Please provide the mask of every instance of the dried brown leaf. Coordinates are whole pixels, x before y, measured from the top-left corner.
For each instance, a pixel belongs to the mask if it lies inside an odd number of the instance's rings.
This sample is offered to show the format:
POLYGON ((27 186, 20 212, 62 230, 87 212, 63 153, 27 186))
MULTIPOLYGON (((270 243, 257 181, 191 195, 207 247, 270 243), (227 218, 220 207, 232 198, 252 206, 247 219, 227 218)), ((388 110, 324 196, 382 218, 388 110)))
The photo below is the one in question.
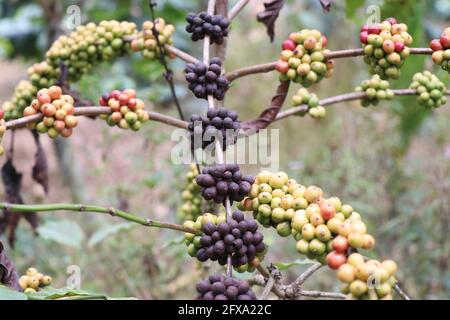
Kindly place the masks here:
POLYGON ((244 122, 240 125, 243 131, 258 131, 267 127, 274 121, 277 115, 281 109, 287 96, 290 82, 289 81, 281 82, 277 89, 276 95, 272 98, 270 106, 261 113, 257 119, 252 120, 244 122))
POLYGON ((257 20, 265 25, 267 29, 267 32, 270 38, 270 41, 273 42, 275 34, 275 22, 278 18, 279 14, 284 5, 284 0, 273 0, 264 3, 265 10, 257 14, 257 20))

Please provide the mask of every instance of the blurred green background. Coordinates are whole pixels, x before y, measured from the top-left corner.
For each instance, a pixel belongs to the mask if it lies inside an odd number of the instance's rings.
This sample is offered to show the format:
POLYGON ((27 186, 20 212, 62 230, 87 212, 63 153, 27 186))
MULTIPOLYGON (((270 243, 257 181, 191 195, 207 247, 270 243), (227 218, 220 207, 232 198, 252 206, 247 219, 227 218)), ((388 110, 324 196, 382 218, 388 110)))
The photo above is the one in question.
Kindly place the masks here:
MULTIPOLYGON (((413 97, 403 97, 366 109, 361 108, 358 101, 331 106, 323 121, 295 117, 275 123, 273 128, 280 128, 280 168, 304 185, 313 184, 322 187, 329 196, 336 195, 360 212, 377 240, 377 257, 395 259, 399 266, 399 278, 405 290, 414 298, 450 298, 450 115, 449 104, 431 112, 420 108, 413 97)), ((181 234, 170 231, 143 228, 106 217, 73 213, 41 214, 37 237, 26 223, 19 224, 15 246, 6 248, 21 272, 31 265, 54 277, 56 287, 65 285, 67 266, 76 265, 81 269, 83 289, 106 293, 111 296, 132 296, 140 298, 193 298, 197 280, 218 267, 214 264, 199 265, 187 255, 181 234)), ((41 188, 30 179, 35 148, 31 134, 25 130, 17 131, 14 164, 24 174, 23 193, 26 203, 80 202, 120 207, 143 216, 168 221, 177 221, 176 213, 181 203, 180 185, 187 167, 170 165, 171 128, 157 123, 152 123, 136 134, 108 128, 98 121, 83 118, 72 139, 54 144, 44 136, 42 140, 49 159, 50 193, 44 197, 41 188)), ((262 1, 252 1, 233 23, 225 66, 227 70, 277 60, 281 43, 290 32, 315 27, 328 36, 330 50, 359 47, 359 28, 367 18, 366 10, 369 5, 380 6, 382 18, 394 16, 408 25, 415 47, 426 47, 430 39, 438 37, 450 19, 450 0, 399 1, 394 0, 374 1, 350 0, 334 2, 330 13, 324 13, 318 0, 287 1, 276 23, 276 39, 270 44, 263 25, 256 21, 255 14, 263 9, 262 1)), ((9 99, 17 82, 26 78, 26 67, 42 59, 52 37, 64 27, 67 7, 75 4, 81 8, 82 22, 116 19, 133 21, 139 24, 150 17, 146 0, 57 1, 53 11, 48 9, 52 1, 1 0, 0 5, 0 102, 9 99)), ((160 64, 140 59, 140 55, 134 55, 100 67, 73 86, 95 101, 103 91, 123 87, 137 88, 140 96, 156 111, 177 116, 160 64)), ((277 86, 277 73, 271 72, 237 80, 228 93, 225 106, 238 111, 242 120, 254 118, 267 105, 277 86)), ((186 12, 204 10, 207 1, 159 0, 156 13, 177 27, 174 45, 199 57, 202 43, 192 43, 184 29, 186 12)), ((338 59, 335 75, 310 89, 323 98, 350 91, 369 75, 361 58, 338 59)), ((295 240, 279 238, 273 230, 264 230, 270 249, 265 262, 288 262, 303 258, 295 252, 295 240)), ((397 88, 407 88, 415 71, 432 70, 448 85, 448 75, 435 66, 429 56, 410 56, 402 69, 402 77, 391 84, 397 88)), ((175 71, 176 89, 186 114, 203 111, 206 103, 193 99, 182 79, 183 61, 173 60, 169 66, 175 71)), ((338 291, 338 283, 333 272, 324 268, 306 284, 304 288, 338 291)), ((284 271, 284 281, 292 281, 305 267, 300 263, 284 271)), ((256 166, 246 166, 248 173, 255 174, 260 169, 256 166)), ((10 142, 8 133, 4 139, 4 146, 10 142)), ((3 234, 0 238, 6 244, 7 235, 3 234)), ((291 94, 299 88, 293 84, 291 94)))

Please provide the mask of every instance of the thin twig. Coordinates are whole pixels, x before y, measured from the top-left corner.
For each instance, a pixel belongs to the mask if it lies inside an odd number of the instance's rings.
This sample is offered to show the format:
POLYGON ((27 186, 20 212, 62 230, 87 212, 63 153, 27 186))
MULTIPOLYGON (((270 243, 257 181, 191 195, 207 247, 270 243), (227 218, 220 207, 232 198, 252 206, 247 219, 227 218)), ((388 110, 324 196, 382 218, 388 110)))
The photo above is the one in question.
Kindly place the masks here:
MULTIPOLYGON (((270 72, 274 70, 277 63, 277 61, 267 63, 244 67, 230 72, 225 75, 230 82, 239 78, 253 74, 270 72)), ((325 59, 336 59, 341 58, 363 56, 364 52, 362 48, 356 49, 349 49, 333 51, 328 52, 324 54, 325 59)), ((421 55, 432 55, 432 50, 428 48, 410 48, 410 54, 421 55)))
POLYGON ((155 38, 157 45, 159 48, 159 61, 163 66, 165 70, 165 74, 164 75, 165 79, 169 86, 173 100, 175 104, 181 119, 184 120, 184 117, 180 103, 176 94, 175 85, 173 79, 173 72, 168 66, 166 62, 165 56, 166 52, 164 47, 159 40, 159 33, 157 29, 156 29, 154 8, 157 4, 151 0, 148 1, 149 5, 151 16, 153 22, 152 33, 155 38))
POLYGON ((230 10, 228 14, 228 20, 231 22, 239 13, 249 2, 251 0, 239 0, 230 10))
POLYGON ((313 291, 309 291, 301 290, 299 293, 300 296, 302 296, 314 298, 322 298, 341 299, 346 299, 346 297, 344 294, 340 293, 331 292, 313 291))
MULTIPOLYGON (((160 122, 165 124, 183 129, 188 129, 188 123, 170 116, 165 115, 157 112, 147 111, 149 116, 150 120, 160 122)), ((77 116, 94 116, 104 114, 110 114, 112 110, 108 107, 98 106, 88 106, 86 107, 81 107, 75 108, 74 115, 77 116)), ((26 124, 40 121, 43 117, 42 113, 24 117, 6 122, 7 129, 11 129, 18 128, 25 126, 26 124)))
POLYGON ((175 55, 182 60, 183 60, 189 63, 197 63, 198 61, 198 59, 179 49, 173 46, 169 45, 165 45, 165 49, 170 53, 171 53, 175 55))
POLYGON ((320 263, 315 263, 311 266, 298 277, 291 285, 294 289, 301 287, 306 280, 310 277, 318 270, 324 266, 320 263))
POLYGON ((80 212, 84 213, 88 212, 106 214, 119 217, 125 220, 149 227, 153 227, 169 229, 189 233, 198 234, 199 232, 193 229, 187 228, 181 225, 149 219, 146 219, 119 209, 111 207, 104 207, 92 205, 74 204, 16 204, 0 202, 0 208, 12 212, 22 213, 24 214, 36 212, 43 212, 66 211, 80 212))
POLYGON ((269 294, 272 290, 273 286, 274 286, 276 281, 275 280, 272 276, 270 276, 259 299, 260 300, 266 300, 269 294))
MULTIPOLYGON (((359 100, 367 97, 367 94, 364 92, 353 92, 326 98, 319 101, 320 105, 325 106, 347 101, 355 100, 359 100)), ((277 121, 296 114, 300 112, 304 112, 308 110, 308 105, 301 105, 299 106, 290 108, 284 111, 279 113, 274 121, 277 121)), ((418 91, 411 89, 392 89, 394 95, 399 96, 416 95, 418 91)), ((447 90, 443 93, 446 95, 450 95, 450 90, 447 90)))
POLYGON ((411 300, 411 299, 403 290, 399 285, 398 282, 396 283, 395 284, 393 288, 400 297, 404 300, 411 300))

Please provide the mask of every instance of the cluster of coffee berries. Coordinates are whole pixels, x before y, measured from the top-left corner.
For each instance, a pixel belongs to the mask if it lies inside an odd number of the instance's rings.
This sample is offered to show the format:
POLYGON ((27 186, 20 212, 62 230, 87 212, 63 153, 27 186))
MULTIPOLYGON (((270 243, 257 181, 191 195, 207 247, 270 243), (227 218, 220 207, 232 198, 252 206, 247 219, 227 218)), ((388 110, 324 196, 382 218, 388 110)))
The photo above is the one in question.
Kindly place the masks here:
POLYGON ((47 52, 45 60, 30 67, 28 71, 30 81, 20 82, 16 88, 12 99, 3 106, 8 120, 18 118, 21 116, 25 107, 30 105, 31 101, 39 89, 43 88, 47 88, 55 84, 61 75, 61 67, 63 63, 67 72, 67 80, 73 82, 78 80, 95 66, 106 60, 110 60, 122 55, 128 51, 130 45, 124 38, 132 35, 136 33, 136 24, 129 22, 120 22, 114 20, 110 21, 103 21, 98 25, 91 23, 79 26, 67 36, 63 35, 58 38, 47 52))
POLYGON ((67 69, 69 81, 77 81, 94 66, 104 61, 113 59, 126 53, 130 46, 123 38, 135 34, 136 30, 136 24, 124 21, 120 22, 112 20, 109 21, 102 21, 97 25, 93 22, 79 26, 67 36, 63 35, 56 40, 46 54, 46 62, 50 68, 42 73, 35 70, 30 73, 30 78, 33 84, 39 88, 54 84, 54 81, 59 77, 61 64, 64 64, 67 69))
MULTIPOLYGON (((154 23, 150 21, 145 21, 142 25, 142 30, 131 43, 131 50, 135 52, 141 51, 144 58, 150 59, 154 59, 159 57, 161 53, 161 50, 159 46, 170 45, 173 43, 172 36, 174 34, 175 30, 174 26, 170 24, 166 24, 165 20, 161 18, 157 18, 154 23), (154 29, 156 30, 157 40, 155 36, 154 29)), ((175 58, 171 54, 167 54, 171 58, 175 58)))
POLYGON ((2 110, 4 111, 4 116, 5 120, 9 120, 16 119, 22 116, 24 108, 30 105, 31 102, 37 93, 37 89, 32 85, 30 81, 25 80, 21 80, 15 88, 13 95, 10 101, 6 101, 2 106, 2 110))
POLYGON ((189 88, 197 98, 206 99, 208 95, 212 95, 216 100, 223 100, 225 93, 229 86, 229 82, 226 77, 221 75, 222 71, 222 62, 220 58, 214 57, 210 61, 208 66, 201 62, 187 64, 185 70, 186 75, 185 77, 189 84, 189 88))
POLYGON ((201 188, 202 197, 206 200, 212 200, 216 203, 224 203, 227 196, 231 203, 234 201, 241 201, 250 193, 251 186, 254 181, 254 177, 250 176, 244 176, 240 170, 239 165, 235 164, 216 164, 216 165, 204 168, 201 174, 197 176, 196 181, 201 188))
POLYGON ((225 151, 228 145, 236 144, 238 134, 240 129, 240 123, 238 119, 238 114, 234 111, 223 108, 217 109, 209 109, 206 116, 200 116, 195 114, 191 116, 188 128, 190 132, 191 142, 191 148, 194 150, 201 148, 206 149, 211 144, 215 144, 216 138, 221 142, 222 148, 225 151))
POLYGON ((417 90, 418 100, 419 104, 427 108, 437 108, 447 103, 447 99, 445 96, 445 91, 446 89, 444 83, 435 75, 428 71, 424 71, 423 73, 416 73, 413 77, 412 82, 409 88, 417 90))
POLYGON ((256 221, 252 219, 246 219, 243 213, 237 210, 233 212, 231 221, 221 221, 223 218, 212 216, 206 214, 194 221, 187 221, 184 225, 188 227, 195 227, 195 223, 201 221, 201 229, 202 235, 196 235, 186 234, 186 241, 188 247, 188 251, 191 256, 196 256, 199 261, 204 262, 208 260, 217 261, 221 265, 227 264, 227 259, 230 254, 233 267, 238 271, 243 272, 253 270, 254 259, 262 260, 266 251, 266 247, 263 241, 263 237, 262 233, 258 232, 258 225, 256 221))
POLYGON ((355 90, 357 92, 365 92, 368 97, 361 99, 361 104, 363 107, 367 107, 370 105, 374 105, 374 106, 378 105, 380 100, 392 100, 394 97, 394 93, 390 88, 388 80, 382 80, 378 74, 374 74, 370 80, 363 80, 360 86, 356 87, 355 90))
POLYGON ((298 32, 291 33, 288 39, 283 42, 280 59, 276 65, 276 70, 281 73, 280 78, 281 81, 291 80, 297 83, 301 83, 305 88, 320 81, 324 77, 328 78, 332 76, 333 72, 334 64, 332 60, 326 60, 324 54, 328 52, 325 48, 327 44, 327 38, 321 34, 319 30, 313 30, 305 29, 298 32))
POLYGON ((201 281, 196 285, 196 289, 198 293, 197 300, 256 300, 256 297, 247 281, 225 276, 220 274, 209 275, 209 278, 201 281))
POLYGON ((132 129, 133 131, 137 131, 141 128, 142 124, 149 120, 149 115, 144 109, 144 102, 136 97, 136 91, 133 89, 126 89, 122 91, 116 89, 110 93, 103 94, 99 99, 99 104, 102 106, 109 106, 111 110, 111 114, 107 115, 102 115, 101 118, 105 120, 111 126, 117 126, 122 129, 132 129))
POLYGON ((292 105, 294 106, 307 105, 308 109, 296 115, 303 116, 307 113, 312 117, 317 119, 322 118, 326 116, 326 109, 320 105, 320 101, 316 94, 310 92, 305 88, 300 88, 297 92, 292 99, 292 105))
MULTIPOLYGON (((333 241, 343 238, 347 241, 345 250, 351 247, 356 248, 372 249, 375 241, 372 236, 368 235, 366 226, 361 220, 360 214, 354 211, 350 205, 342 204, 339 198, 335 197, 324 199, 322 190, 315 186, 306 187, 289 178, 285 172, 272 173, 264 171, 257 175, 249 196, 241 203, 244 209, 253 212, 255 218, 265 227, 274 227, 280 236, 285 237, 292 235, 297 242, 297 251, 325 264, 327 253, 334 253, 333 241)), ((343 252, 340 248, 338 253, 343 252)), ((343 253, 344 262, 346 257, 343 253)), ((329 266, 335 268, 334 264, 329 266)))
POLYGON ((179 216, 183 221, 190 220, 196 220, 198 216, 200 216, 202 212, 202 201, 201 190, 200 186, 196 183, 195 179, 198 175, 198 171, 195 164, 191 164, 189 170, 186 175, 185 183, 183 187, 182 196, 183 203, 179 211, 179 216))
POLYGON ((19 278, 19 284, 22 289, 26 293, 34 293, 47 286, 51 284, 52 280, 50 276, 41 274, 36 268, 30 268, 25 272, 27 273, 19 278))
POLYGON ((440 65, 442 69, 450 73, 450 27, 447 27, 441 35, 439 39, 433 39, 430 43, 429 47, 433 50, 432 59, 436 64, 440 65))
POLYGON ((1 109, 0 111, 0 158, 4 153, 4 149, 1 143, 3 136, 7 129, 5 120, 3 119, 4 115, 4 113, 1 109))
POLYGON ((403 23, 397 23, 396 19, 391 17, 380 23, 370 25, 366 25, 361 28, 360 36, 360 40, 363 46, 364 52, 364 62, 370 66, 369 71, 373 74, 378 74, 384 79, 397 79, 400 75, 400 67, 404 64, 405 60, 409 56, 410 52, 408 46, 412 45, 413 38, 407 31, 407 26, 403 23))
POLYGON ((192 34, 190 38, 194 41, 202 40, 206 36, 210 36, 210 43, 213 44, 213 43, 222 44, 226 36, 228 36, 229 30, 229 20, 225 16, 219 15, 211 15, 205 12, 197 13, 188 13, 186 20, 189 23, 186 27, 186 31, 192 34))
POLYGON ((347 299, 372 300, 376 300, 380 299, 385 300, 393 300, 392 289, 396 282, 396 279, 394 275, 397 270, 397 266, 395 262, 391 260, 386 260, 381 262, 376 260, 366 260, 360 253, 352 253, 348 258, 347 263, 341 265, 337 271, 337 277, 342 282, 340 291, 347 295, 347 299))
POLYGON ((34 129, 40 133, 46 133, 49 137, 54 139, 61 135, 63 137, 70 137, 73 132, 73 128, 77 127, 78 121, 74 114, 75 109, 74 104, 74 99, 69 95, 63 95, 61 87, 53 86, 52 87, 39 90, 37 94, 37 98, 32 101, 30 106, 26 107, 23 112, 23 116, 30 116, 38 113, 42 113, 43 117, 41 121, 29 125, 29 128, 34 129))

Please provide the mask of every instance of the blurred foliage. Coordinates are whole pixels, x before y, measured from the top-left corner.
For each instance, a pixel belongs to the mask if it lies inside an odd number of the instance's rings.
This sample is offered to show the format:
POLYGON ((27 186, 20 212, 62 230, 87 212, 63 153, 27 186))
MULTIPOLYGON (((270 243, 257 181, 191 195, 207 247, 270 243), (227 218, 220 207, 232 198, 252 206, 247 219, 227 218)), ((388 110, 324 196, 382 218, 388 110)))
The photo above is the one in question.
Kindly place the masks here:
MULTIPOLYGON (((374 108, 362 109, 356 101, 330 107, 327 118, 321 122, 295 117, 274 125, 280 132, 280 167, 302 183, 319 185, 329 195, 336 195, 361 212, 378 242, 377 251, 380 258, 394 258, 400 266, 399 276, 407 292, 416 298, 448 298, 450 294, 450 232, 450 149, 449 104, 432 112, 417 107, 414 97, 402 97, 374 108)), ((199 265, 187 256, 180 236, 171 231, 135 228, 107 217, 64 213, 59 215, 43 215, 38 238, 34 237, 27 225, 21 225, 12 257, 22 271, 33 264, 54 277, 56 286, 65 286, 66 266, 76 264, 82 268, 82 289, 95 292, 106 292, 111 296, 135 296, 141 298, 192 298, 195 281, 218 267, 214 264, 199 265), (61 239, 61 230, 66 230, 73 240, 61 239)), ((153 123, 145 127, 140 134, 124 133, 85 118, 73 140, 77 158, 85 171, 87 192, 93 203, 127 208, 131 212, 168 221, 176 221, 176 211, 180 201, 179 185, 186 167, 170 165, 171 129, 153 123)), ((234 22, 229 40, 227 70, 274 60, 279 54, 280 45, 290 32, 304 28, 317 28, 327 35, 332 50, 359 47, 358 31, 367 18, 366 8, 370 5, 379 5, 383 18, 394 15, 407 24, 417 47, 423 47, 447 25, 450 17, 449 1, 348 0, 333 2, 331 13, 324 13, 317 0, 290 0, 281 12, 276 24, 275 44, 270 44, 263 26, 256 22, 255 15, 263 6, 253 1, 234 22)), ((139 95, 152 101, 155 108, 176 116, 160 64, 141 60, 138 54, 96 69, 91 75, 84 77, 77 87, 87 97, 96 100, 101 92, 120 87, 136 87, 139 95)), ((47 46, 47 25, 38 1, 2 0, 0 4, 0 56, 26 60, 25 64, 41 60, 47 46)), ((276 88, 277 74, 270 73, 237 80, 229 90, 226 105, 239 111, 241 120, 254 118, 267 104, 276 88)), ((125 19, 140 23, 149 17, 146 0, 107 1, 64 1, 62 6, 80 4, 83 22, 107 19, 125 19)), ((351 91, 356 85, 369 76, 362 59, 339 59, 334 77, 312 88, 321 98, 351 91)), ((207 1, 158 1, 157 14, 176 26, 175 45, 198 56, 202 45, 190 42, 184 28, 184 17, 187 11, 201 11, 207 1)), ((293 280, 308 264, 297 255, 292 239, 281 239, 271 230, 263 230, 270 248, 266 262, 277 262, 285 275, 285 281, 293 280)), ((449 77, 438 70, 427 56, 410 56, 402 69, 402 78, 392 84, 398 88, 408 87, 412 74, 425 68, 434 71, 448 84, 449 77)), ((187 92, 182 73, 184 63, 174 60, 169 63, 175 74, 177 90, 187 114, 193 111, 200 112, 206 105, 196 100, 187 92)), ((57 166, 52 164, 51 192, 45 202, 71 201, 66 188, 60 178, 57 166)), ((333 273, 323 268, 305 286, 309 289, 339 290, 333 273)), ((29 151, 24 142, 19 160, 23 169, 31 166, 33 150, 29 151)), ((33 186, 27 185, 29 203, 34 199, 33 186)), ((257 173, 259 168, 247 165, 248 173, 257 173)))

